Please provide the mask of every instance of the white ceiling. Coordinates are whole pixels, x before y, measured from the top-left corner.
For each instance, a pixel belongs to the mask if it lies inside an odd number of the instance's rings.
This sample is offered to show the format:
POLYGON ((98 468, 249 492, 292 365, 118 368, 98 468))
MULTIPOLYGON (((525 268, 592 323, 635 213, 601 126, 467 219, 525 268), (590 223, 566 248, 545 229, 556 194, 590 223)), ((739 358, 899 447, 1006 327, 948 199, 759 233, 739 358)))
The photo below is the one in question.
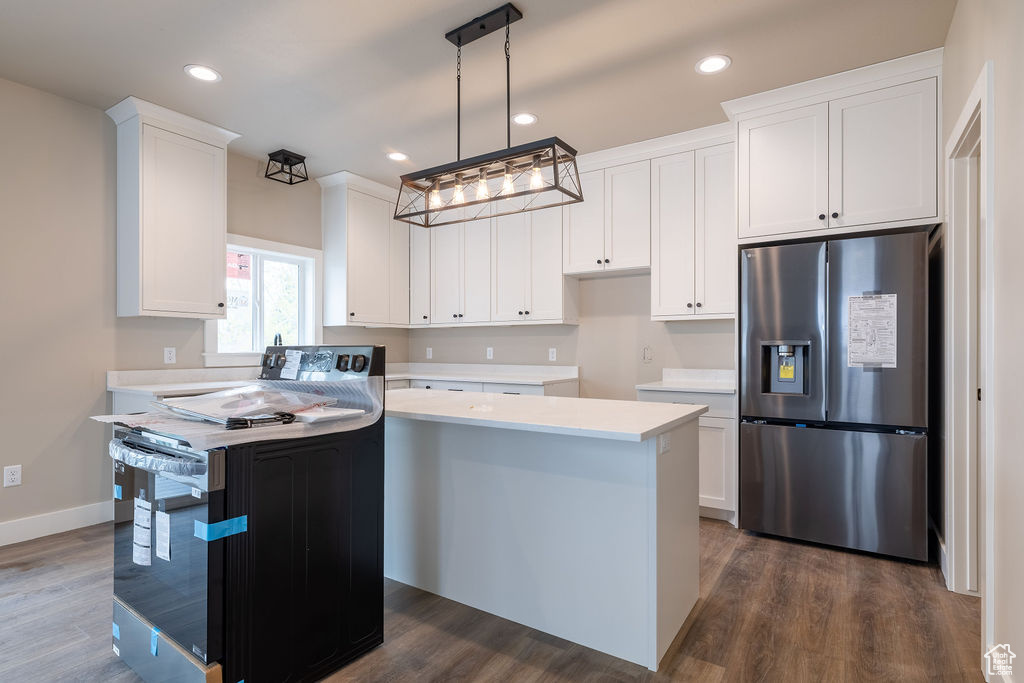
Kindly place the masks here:
MULTIPOLYGON (((282 146, 307 155, 311 176, 347 169, 395 186, 397 174, 452 161, 455 157, 455 48, 442 37, 445 32, 501 4, 501 0, 95 0, 0 0, 0 76, 104 109, 131 94, 243 134, 230 149, 258 158, 282 146), (187 62, 209 65, 223 73, 222 82, 211 84, 189 79, 181 69, 187 62), (395 164, 384 157, 392 149, 409 153, 410 161, 395 164)), ((525 18, 511 26, 512 110, 537 113, 540 123, 528 128, 513 127, 513 145, 556 134, 582 153, 725 121, 721 101, 941 46, 957 0, 515 0, 525 18), (693 69, 698 58, 717 52, 732 56, 732 67, 719 75, 701 77, 693 69)), ((494 33, 463 49, 463 157, 504 147, 504 61, 502 33, 494 33)))

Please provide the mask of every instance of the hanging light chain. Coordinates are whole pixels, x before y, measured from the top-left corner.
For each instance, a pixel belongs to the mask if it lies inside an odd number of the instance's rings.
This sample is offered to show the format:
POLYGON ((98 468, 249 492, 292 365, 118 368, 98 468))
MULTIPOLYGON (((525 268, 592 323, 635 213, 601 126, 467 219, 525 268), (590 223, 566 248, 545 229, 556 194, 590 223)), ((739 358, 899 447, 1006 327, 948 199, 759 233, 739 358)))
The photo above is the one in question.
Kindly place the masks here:
POLYGON ((507 137, 507 148, 511 148, 511 118, 510 95, 510 42, 509 38, 510 30, 510 17, 506 13, 506 32, 504 50, 505 48, 506 68, 506 115, 507 137))
POLYGON ((462 47, 460 38, 457 48, 457 160, 461 160, 461 53, 462 47))

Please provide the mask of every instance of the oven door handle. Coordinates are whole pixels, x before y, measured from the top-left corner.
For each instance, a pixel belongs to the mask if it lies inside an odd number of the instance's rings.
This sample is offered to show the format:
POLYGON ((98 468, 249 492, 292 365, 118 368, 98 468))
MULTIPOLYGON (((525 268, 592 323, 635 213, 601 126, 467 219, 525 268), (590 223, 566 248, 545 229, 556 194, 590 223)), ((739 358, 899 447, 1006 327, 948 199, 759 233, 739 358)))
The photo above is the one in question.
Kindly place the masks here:
POLYGON ((121 439, 113 439, 109 446, 109 454, 112 459, 123 463, 128 466, 154 473, 165 473, 183 476, 201 476, 207 473, 207 464, 199 461, 153 452, 148 452, 129 447, 121 439))

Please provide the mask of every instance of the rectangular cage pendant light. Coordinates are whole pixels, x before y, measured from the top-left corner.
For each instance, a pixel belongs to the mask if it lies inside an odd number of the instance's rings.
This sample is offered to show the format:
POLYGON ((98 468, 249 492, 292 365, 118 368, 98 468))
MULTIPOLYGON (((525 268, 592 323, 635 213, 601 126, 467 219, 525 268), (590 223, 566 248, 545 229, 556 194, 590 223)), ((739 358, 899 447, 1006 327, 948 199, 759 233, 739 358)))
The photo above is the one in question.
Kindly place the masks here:
POLYGON ((521 11, 511 4, 506 4, 447 33, 444 38, 457 47, 457 102, 456 149, 458 161, 400 176, 401 184, 393 218, 423 227, 432 227, 565 205, 584 201, 576 160, 576 151, 556 136, 512 147, 511 142, 511 109, 509 25, 523 17, 521 11), (461 159, 461 52, 463 45, 505 28, 506 95, 506 148, 467 159, 461 159))
POLYGON ((556 136, 401 176, 401 186, 394 218, 423 227, 433 227, 575 203, 583 200, 576 160, 576 151, 556 136))

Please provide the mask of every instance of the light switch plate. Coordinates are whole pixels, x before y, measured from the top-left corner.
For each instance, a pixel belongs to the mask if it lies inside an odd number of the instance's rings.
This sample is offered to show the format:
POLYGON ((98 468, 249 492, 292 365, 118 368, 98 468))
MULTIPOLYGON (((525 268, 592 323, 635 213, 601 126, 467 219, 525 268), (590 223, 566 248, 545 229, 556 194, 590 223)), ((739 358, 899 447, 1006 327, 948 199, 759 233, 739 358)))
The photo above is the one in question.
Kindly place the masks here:
POLYGON ((164 347, 164 364, 176 364, 176 347, 164 347))
POLYGON ((553 347, 549 349, 548 356, 548 360, 551 361, 556 361, 557 359, 557 349, 553 347))
POLYGON ((426 352, 425 356, 427 360, 433 359, 432 358, 432 347, 426 347, 426 352))
POLYGON ((22 480, 22 472, 21 465, 14 465, 10 466, 5 466, 3 470, 3 487, 21 486, 22 480))
POLYGON ((492 347, 486 347, 486 359, 491 360, 492 360, 494 356, 492 347))

